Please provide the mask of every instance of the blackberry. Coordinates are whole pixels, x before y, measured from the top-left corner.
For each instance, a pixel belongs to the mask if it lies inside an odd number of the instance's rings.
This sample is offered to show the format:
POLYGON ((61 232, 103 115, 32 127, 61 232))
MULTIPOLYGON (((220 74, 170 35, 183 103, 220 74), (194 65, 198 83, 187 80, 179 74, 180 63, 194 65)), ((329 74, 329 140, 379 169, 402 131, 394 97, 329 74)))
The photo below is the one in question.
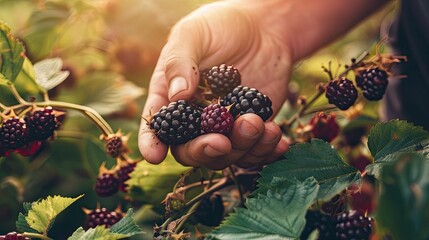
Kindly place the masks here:
POLYGON ((112 195, 118 192, 119 188, 119 180, 114 174, 110 173, 102 173, 97 177, 95 185, 95 189, 94 189, 97 194, 98 195, 102 197, 107 197, 112 195))
POLYGON ((358 87, 362 89, 364 97, 369 100, 372 101, 380 100, 384 96, 386 89, 388 85, 388 76, 387 72, 377 67, 372 68, 368 68, 356 75, 356 83, 358 87))
POLYGON ((336 231, 336 237, 341 240, 345 239, 366 240, 370 237, 372 230, 372 222, 371 218, 367 217, 360 211, 351 210, 337 216, 336 231))
POLYGON ((42 141, 47 139, 53 136, 54 131, 58 126, 58 122, 53 110, 50 106, 45 108, 33 111, 29 116, 25 118, 29 131, 30 138, 33 140, 38 140, 42 141))
POLYGON ((221 222, 223 218, 224 208, 223 202, 222 198, 220 194, 214 194, 209 197, 207 197, 202 200, 195 213, 196 220, 200 223, 201 223, 207 226, 218 226, 221 222))
POLYGON ((127 150, 126 146, 124 145, 121 137, 119 136, 114 136, 107 138, 105 145, 105 150, 107 154, 114 158, 116 158, 122 153, 126 152, 127 150))
POLYGON ((12 232, 8 233, 6 235, 2 235, 0 236, 0 240, 30 240, 30 238, 26 237, 22 234, 20 234, 16 232, 12 232))
POLYGON ((105 208, 97 208, 97 209, 89 211, 88 212, 85 221, 84 225, 85 229, 94 228, 99 225, 103 225, 107 228, 113 225, 119 221, 123 218, 123 213, 115 211, 109 211, 105 208))
POLYGON ((219 133, 227 135, 231 132, 233 125, 234 120, 232 115, 227 109, 227 108, 218 104, 211 104, 203 109, 201 116, 201 131, 204 135, 204 133, 219 133))
POLYGON ((129 174, 134 171, 135 168, 137 163, 135 162, 133 163, 127 163, 127 164, 122 166, 117 170, 117 174, 119 181, 119 190, 123 191, 121 192, 126 192, 126 189, 127 185, 125 182, 130 179, 130 175, 129 174))
POLYGON ((344 77, 340 78, 342 79, 337 80, 333 80, 328 83, 326 87, 326 92, 325 94, 330 104, 333 104, 341 110, 346 110, 354 104, 358 96, 357 90, 352 81, 351 81, 344 77))
POLYGON ((234 88, 232 92, 228 93, 225 97, 220 100, 220 104, 223 106, 231 106, 230 113, 235 117, 240 114, 254 113, 261 117, 264 121, 268 120, 273 113, 272 107, 272 103, 268 96, 264 95, 256 89, 243 86, 239 86, 234 88))
POLYGON ((150 123, 150 127, 154 132, 157 137, 165 144, 175 145, 184 143, 200 135, 200 121, 201 111, 195 107, 189 104, 184 100, 179 100, 179 101, 171 103, 167 106, 162 107, 159 112, 154 115, 150 123))
POLYGON ((340 128, 338 124, 335 119, 336 115, 330 113, 326 114, 323 112, 319 112, 315 114, 314 114, 309 123, 309 125, 313 127, 312 128, 311 132, 313 136, 313 137, 317 138, 322 139, 328 142, 332 141, 333 139, 337 137, 340 131, 340 128))
POLYGON ((16 149, 24 145, 28 142, 28 132, 27 125, 24 120, 17 117, 13 117, 8 119, 4 121, 0 129, 0 144, 3 148, 8 149, 16 149))
POLYGON ((17 151, 20 155, 25 156, 32 156, 36 154, 41 148, 42 146, 42 142, 40 141, 33 141, 17 149, 17 151))
POLYGON ((214 66, 210 69, 208 71, 204 71, 202 75, 203 81, 208 86, 212 93, 216 96, 225 96, 235 88, 241 84, 241 76, 238 70, 233 66, 227 66, 226 64, 222 64, 218 66, 214 66))
POLYGON ((335 219, 333 218, 329 215, 324 214, 318 211, 308 210, 305 217, 306 219, 306 223, 304 228, 299 239, 306 240, 313 231, 317 229, 319 232, 319 240, 330 240, 335 239, 335 219))

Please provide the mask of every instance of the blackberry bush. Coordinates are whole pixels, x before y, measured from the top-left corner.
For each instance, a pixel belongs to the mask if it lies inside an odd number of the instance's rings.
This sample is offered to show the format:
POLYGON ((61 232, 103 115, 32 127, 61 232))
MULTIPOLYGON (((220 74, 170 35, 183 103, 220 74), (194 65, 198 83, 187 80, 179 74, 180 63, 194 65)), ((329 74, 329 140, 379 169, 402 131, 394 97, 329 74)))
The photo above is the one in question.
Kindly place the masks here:
POLYGON ((352 81, 344 77, 337 80, 332 80, 327 84, 326 89, 326 96, 330 104, 333 104, 341 110, 346 110, 352 106, 355 102, 358 96, 357 90, 352 81))
POLYGON ((167 106, 162 107, 158 112, 154 114, 150 123, 150 127, 154 132, 155 134, 163 143, 171 145, 175 145, 184 143, 200 135, 201 134, 200 121, 201 111, 195 107, 184 100, 179 100, 179 101, 171 103, 167 106))
POLYGON ((365 98, 371 101, 376 101, 381 99, 384 95, 388 85, 388 75, 386 71, 381 69, 377 67, 373 67, 364 70, 356 74, 356 83, 358 87, 362 89, 363 94, 365 98))
POLYGON ((203 109, 201 116, 201 131, 204 135, 204 133, 219 133, 227 135, 231 132, 233 125, 234 119, 231 113, 227 109, 227 108, 218 104, 211 104, 203 109))
POLYGON ((265 95, 258 91, 257 89, 243 86, 239 86, 234 88, 232 92, 228 93, 225 97, 220 100, 220 104, 223 106, 231 106, 230 110, 231 114, 235 117, 240 114, 253 113, 259 116, 265 121, 271 117, 273 113, 272 107, 272 103, 268 96, 265 95))

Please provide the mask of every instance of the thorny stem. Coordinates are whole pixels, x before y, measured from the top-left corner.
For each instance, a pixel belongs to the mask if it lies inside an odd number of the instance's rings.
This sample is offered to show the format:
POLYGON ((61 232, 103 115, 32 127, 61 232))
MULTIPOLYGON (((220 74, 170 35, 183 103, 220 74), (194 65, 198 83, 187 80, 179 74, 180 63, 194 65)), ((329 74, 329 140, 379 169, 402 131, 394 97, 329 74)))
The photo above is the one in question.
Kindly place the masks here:
POLYGON ((368 56, 369 56, 369 52, 368 51, 364 51, 357 59, 356 57, 356 61, 351 64, 353 65, 348 66, 345 70, 338 75, 338 77, 341 77, 345 75, 351 70, 355 68, 368 56))
POLYGON ((216 183, 221 181, 223 179, 219 178, 221 179, 213 179, 207 180, 200 182, 195 182, 191 184, 187 185, 186 186, 177 188, 175 192, 177 193, 180 192, 184 192, 195 187, 198 187, 204 185, 210 185, 212 183, 216 183))
POLYGON ((244 206, 244 198, 242 189, 236 177, 234 170, 230 165, 228 168, 230 172, 232 178, 234 182, 239 193, 240 198, 241 206, 244 206))

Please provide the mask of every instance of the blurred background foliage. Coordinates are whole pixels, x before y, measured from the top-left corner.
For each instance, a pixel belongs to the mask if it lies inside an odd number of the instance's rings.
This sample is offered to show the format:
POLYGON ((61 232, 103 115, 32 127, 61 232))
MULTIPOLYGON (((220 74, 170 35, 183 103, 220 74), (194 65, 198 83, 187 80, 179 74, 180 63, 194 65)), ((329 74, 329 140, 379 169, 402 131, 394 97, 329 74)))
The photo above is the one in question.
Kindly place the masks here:
MULTIPOLYGON (((133 158, 140 159, 137 147, 137 137, 141 114, 149 81, 160 51, 167 38, 170 29, 176 21, 199 6, 210 1, 205 0, 8 0, 0 0, 0 20, 4 21, 11 29, 13 34, 23 41, 27 49, 28 58, 33 64, 44 59, 58 57, 64 61, 63 69, 71 72, 70 76, 60 85, 48 93, 52 99, 85 105, 91 107, 101 114, 111 125, 116 132, 119 128, 123 133, 131 133, 129 144, 133 158)), ((83 224, 84 214, 80 208, 95 208, 98 203, 112 210, 121 202, 124 207, 131 205, 121 194, 107 198, 98 198, 92 189, 100 164, 105 161, 109 167, 116 163, 104 153, 104 146, 98 138, 100 131, 89 121, 77 113, 69 111, 56 140, 48 143, 34 156, 28 158, 13 154, 6 158, 0 158, 0 233, 5 233, 13 230, 18 213, 22 208, 22 201, 34 201, 52 194, 74 197, 85 193, 85 197, 68 209, 57 219, 51 234, 56 239, 62 239, 83 224)), ((391 19, 396 8, 393 0, 388 6, 359 25, 345 36, 296 65, 290 84, 289 103, 279 118, 285 117, 299 94, 310 95, 315 92, 315 86, 321 81, 328 81, 326 74, 321 69, 321 65, 332 61, 335 68, 338 62, 345 64, 365 50, 371 50, 379 39, 380 27, 384 25, 391 19)), ((28 97, 37 93, 34 86, 19 78, 15 83, 23 96, 28 97)), ((15 104, 13 99, 6 88, 0 86, 0 101, 9 104, 15 104)), ((143 210, 140 214, 142 222, 157 219, 143 210)), ((373 116, 377 115, 375 106, 371 106, 369 111, 373 116)), ((35 96, 39 101, 42 96, 35 96)), ((152 226, 148 223, 148 231, 152 226)))

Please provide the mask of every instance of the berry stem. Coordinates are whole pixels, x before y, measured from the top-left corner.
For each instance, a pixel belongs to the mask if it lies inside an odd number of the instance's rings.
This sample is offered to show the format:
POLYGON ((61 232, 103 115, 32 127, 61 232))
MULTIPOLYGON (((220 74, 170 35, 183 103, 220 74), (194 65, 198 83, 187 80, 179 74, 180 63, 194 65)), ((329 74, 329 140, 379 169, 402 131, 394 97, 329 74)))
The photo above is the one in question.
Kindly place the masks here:
POLYGON ((244 206, 244 197, 242 189, 240 184, 239 183, 239 182, 236 177, 234 170, 230 165, 228 168, 230 172, 232 179, 234 182, 239 193, 240 198, 241 206, 244 206))
POLYGON ((13 83, 9 82, 8 81, 8 85, 12 93, 18 102, 22 104, 26 104, 27 103, 21 96, 17 90, 13 83))
POLYGON ((24 235, 26 237, 39 239, 48 240, 54 240, 52 239, 47 236, 37 233, 24 232, 23 236, 24 235))
POLYGON ((351 70, 359 66, 364 59, 368 56, 369 56, 369 52, 368 51, 364 51, 357 59, 356 57, 356 61, 352 62, 352 64, 350 66, 346 67, 346 69, 338 75, 338 79, 339 78, 345 75, 351 70))
POLYGON ((210 183, 215 183, 219 182, 224 178, 220 178, 218 179, 208 180, 196 182, 192 183, 182 187, 177 188, 175 191, 176 193, 185 192, 190 189, 204 185, 210 185, 210 183))

